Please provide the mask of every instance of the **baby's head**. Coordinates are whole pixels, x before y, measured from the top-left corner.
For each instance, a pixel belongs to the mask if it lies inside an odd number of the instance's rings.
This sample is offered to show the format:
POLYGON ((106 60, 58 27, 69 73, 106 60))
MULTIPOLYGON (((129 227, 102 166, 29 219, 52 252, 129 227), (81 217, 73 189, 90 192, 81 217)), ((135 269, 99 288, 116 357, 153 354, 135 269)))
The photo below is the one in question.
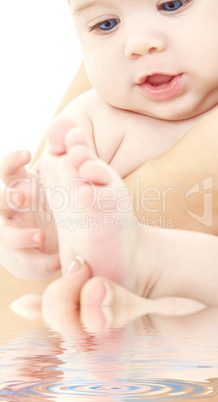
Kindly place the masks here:
POLYGON ((177 1, 145 0, 69 0, 76 28, 84 54, 84 59, 88 76, 93 86, 102 98, 108 103, 118 108, 129 110, 162 119, 177 120, 189 118, 201 114, 210 109, 218 103, 218 34, 217 30, 218 12, 218 0, 183 0, 177 1))

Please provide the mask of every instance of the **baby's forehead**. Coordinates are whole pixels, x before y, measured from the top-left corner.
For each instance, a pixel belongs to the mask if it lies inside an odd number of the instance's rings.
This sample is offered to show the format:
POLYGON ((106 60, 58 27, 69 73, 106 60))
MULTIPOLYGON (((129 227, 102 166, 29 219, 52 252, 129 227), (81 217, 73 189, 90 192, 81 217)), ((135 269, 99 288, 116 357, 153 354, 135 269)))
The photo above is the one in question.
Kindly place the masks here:
MULTIPOLYGON (((95 9, 102 6, 107 6, 113 2, 115 0, 68 0, 69 4, 74 15, 74 17, 80 14, 84 11, 92 8, 96 8, 95 9)), ((123 0, 118 0, 121 1, 123 0)))
MULTIPOLYGON (((82 10, 89 7, 94 5, 95 6, 107 5, 109 6, 115 3, 115 5, 117 1, 120 3, 125 3, 127 0, 68 0, 69 4, 74 8, 77 10, 82 10)), ((133 1, 134 3, 134 0, 128 0, 129 1, 133 1)))

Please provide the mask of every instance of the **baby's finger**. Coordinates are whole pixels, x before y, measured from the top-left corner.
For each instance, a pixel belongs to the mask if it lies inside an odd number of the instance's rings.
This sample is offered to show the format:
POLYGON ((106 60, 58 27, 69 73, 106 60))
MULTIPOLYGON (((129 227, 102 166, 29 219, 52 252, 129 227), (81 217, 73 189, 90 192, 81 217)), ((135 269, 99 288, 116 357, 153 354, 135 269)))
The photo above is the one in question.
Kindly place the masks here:
POLYGON ((48 278, 52 274, 60 269, 60 262, 58 254, 54 254, 50 255, 43 253, 38 250, 34 249, 29 249, 14 251, 4 246, 0 242, 0 261, 3 266, 11 273, 16 276, 22 279, 31 280, 40 280, 48 278))
POLYGON ((8 202, 6 194, 6 189, 4 188, 0 188, 0 216, 5 218, 9 218, 13 216, 14 215, 14 211, 12 210, 8 204, 8 202))
POLYGON ((49 276, 53 273, 61 269, 60 259, 59 258, 59 254, 47 254, 33 248, 32 249, 20 250, 17 255, 19 259, 26 268, 25 271, 25 276, 23 279, 35 280, 39 277, 43 279, 49 276))
POLYGON ((8 188, 7 189, 3 188, 0 188, 0 216, 1 216, 5 218, 9 218, 13 216, 16 212, 19 212, 19 208, 24 204, 25 198, 24 194, 19 190, 12 189, 8 188))
POLYGON ((38 248, 44 244, 45 238, 45 234, 41 230, 34 228, 22 228, 11 225, 8 223, 4 223, 1 225, 0 236, 0 241, 3 245, 7 247, 15 250, 20 249, 34 248, 38 248))
POLYGON ((13 151, 5 155, 0 161, 0 177, 4 184, 8 185, 10 182, 12 180, 19 177, 27 177, 28 173, 25 168, 25 165, 29 163, 31 159, 31 155, 29 151, 24 150, 22 151, 13 151))

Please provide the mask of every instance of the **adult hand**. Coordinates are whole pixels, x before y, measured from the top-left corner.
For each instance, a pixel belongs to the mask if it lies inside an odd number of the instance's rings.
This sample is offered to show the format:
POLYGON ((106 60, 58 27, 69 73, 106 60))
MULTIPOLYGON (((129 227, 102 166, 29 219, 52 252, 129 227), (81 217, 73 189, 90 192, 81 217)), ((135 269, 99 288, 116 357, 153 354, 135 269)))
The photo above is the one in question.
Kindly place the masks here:
POLYGON ((111 281, 103 277, 91 277, 91 273, 90 269, 86 263, 81 264, 79 259, 75 259, 68 273, 65 275, 49 284, 42 297, 38 295, 28 295, 23 297, 12 303, 11 308, 20 315, 29 316, 33 314, 38 316, 42 315, 45 321, 51 326, 55 326, 61 329, 73 323, 81 321, 85 328, 91 331, 103 331, 110 328, 123 326, 127 322, 137 317, 147 314, 153 314, 175 316, 195 313, 205 308, 205 305, 191 299, 168 297, 151 300, 140 297, 111 281))

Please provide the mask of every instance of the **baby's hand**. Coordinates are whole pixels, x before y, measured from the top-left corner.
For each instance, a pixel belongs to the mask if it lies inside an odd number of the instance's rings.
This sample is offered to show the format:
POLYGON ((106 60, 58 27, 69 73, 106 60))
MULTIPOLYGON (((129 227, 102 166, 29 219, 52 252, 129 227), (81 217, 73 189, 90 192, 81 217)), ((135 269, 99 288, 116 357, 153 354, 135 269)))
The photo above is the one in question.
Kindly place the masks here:
POLYGON ((36 172, 32 171, 28 171, 24 166, 30 162, 31 157, 29 151, 16 151, 8 154, 0 161, 0 178, 6 187, 0 189, 0 215, 1 219, 0 232, 0 261, 8 271, 24 279, 36 280, 43 279, 49 276, 60 268, 57 238, 52 215, 47 208, 47 204, 43 187, 43 180, 39 178, 36 172))

